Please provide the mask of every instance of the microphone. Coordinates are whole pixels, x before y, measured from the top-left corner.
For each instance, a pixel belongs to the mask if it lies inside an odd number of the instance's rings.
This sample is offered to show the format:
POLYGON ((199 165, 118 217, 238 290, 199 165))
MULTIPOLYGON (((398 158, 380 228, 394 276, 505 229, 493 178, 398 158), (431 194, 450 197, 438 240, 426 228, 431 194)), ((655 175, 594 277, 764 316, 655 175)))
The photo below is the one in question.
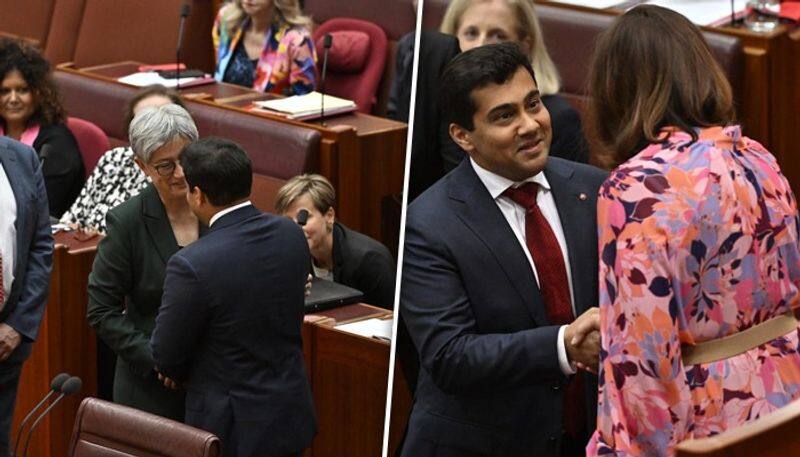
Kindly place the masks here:
POLYGON ((36 418, 28 432, 23 450, 22 456, 27 457, 27 452, 31 437, 38 423, 58 404, 60 400, 66 396, 73 394, 81 389, 82 385, 82 380, 78 377, 71 377, 62 383, 61 390, 61 394, 36 418))
POLYGON ((321 125, 325 126, 324 102, 325 90, 325 83, 327 64, 329 51, 332 45, 333 36, 327 33, 324 37, 323 46, 324 49, 323 64, 320 84, 321 102, 321 108, 320 117, 321 125))
MULTIPOLYGON (((70 375, 66 373, 60 373, 53 378, 50 383, 51 389, 46 395, 24 418, 20 424, 15 442, 13 456, 17 456, 17 451, 22 433, 25 426, 34 413, 56 392, 60 392, 64 383, 70 378, 70 375)), ((46 147, 50 145, 45 145, 46 147)))
POLYGON ((180 14, 179 27, 177 47, 176 54, 176 74, 177 78, 176 83, 176 91, 180 91, 180 55, 182 44, 186 19, 190 14, 191 5, 189 3, 185 3, 181 5, 180 14))
POLYGON ((303 227, 306 225, 309 215, 309 213, 306 209, 301 209, 301 210, 297 212, 296 219, 297 224, 303 227))
MULTIPOLYGON (((309 217, 309 213, 307 209, 302 209, 297 212, 296 217, 296 221, 298 225, 302 228, 306 225, 309 217)), ((313 263, 313 256, 309 258, 310 262, 309 267, 309 273, 313 276, 317 276, 314 274, 313 263)))

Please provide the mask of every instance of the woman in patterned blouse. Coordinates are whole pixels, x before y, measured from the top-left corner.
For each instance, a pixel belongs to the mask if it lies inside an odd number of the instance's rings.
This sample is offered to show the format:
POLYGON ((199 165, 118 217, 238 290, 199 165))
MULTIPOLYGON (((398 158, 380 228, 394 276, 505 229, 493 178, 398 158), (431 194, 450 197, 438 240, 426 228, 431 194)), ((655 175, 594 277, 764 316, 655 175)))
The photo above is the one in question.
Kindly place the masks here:
POLYGON ((619 164, 602 187, 598 200, 600 271, 601 354, 597 429, 587 448, 587 455, 674 456, 674 446, 682 440, 711 436, 766 415, 800 396, 800 363, 797 322, 792 312, 799 305, 800 253, 798 246, 798 213, 794 196, 774 157, 759 143, 742 135, 735 123, 730 86, 696 27, 676 12, 653 6, 638 6, 625 14, 601 37, 594 60, 591 87, 598 133, 619 164), (786 321, 784 328, 754 342, 743 343, 741 333, 754 326, 786 321), (731 350, 719 357, 692 357, 709 345, 731 350))
POLYGON ((298 0, 235 0, 223 6, 219 11, 212 30, 212 36, 216 53, 215 80, 250 87, 256 90, 286 95, 301 95, 314 91, 316 84, 316 55, 310 32, 311 20, 302 14, 298 0))
MULTIPOLYGON (((141 192, 149 182, 144 172, 133 161, 133 152, 129 146, 125 146, 112 149, 104 153, 84 185, 78 197, 67 212, 61 217, 60 222, 77 228, 105 233, 106 229, 106 212, 141 192)), ((123 128, 126 133, 134 115, 145 108, 174 103, 186 108, 176 92, 161 85, 154 85, 143 88, 127 103, 124 111, 123 128)))

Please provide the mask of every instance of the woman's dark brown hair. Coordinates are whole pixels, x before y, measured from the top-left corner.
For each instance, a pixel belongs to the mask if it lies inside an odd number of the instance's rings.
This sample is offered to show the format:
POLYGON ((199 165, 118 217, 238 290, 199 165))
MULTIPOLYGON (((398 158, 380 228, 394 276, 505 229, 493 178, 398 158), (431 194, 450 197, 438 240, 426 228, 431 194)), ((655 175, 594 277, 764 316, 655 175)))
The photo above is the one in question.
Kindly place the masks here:
POLYGON ((591 117, 599 139, 610 149, 611 157, 605 157, 607 165, 611 166, 624 162, 650 143, 658 142, 663 127, 673 126, 690 134, 695 142, 699 138, 693 128, 732 124, 735 117, 731 87, 720 67, 714 59, 698 28, 677 12, 656 6, 644 5, 632 9, 619 18, 599 39, 590 74, 591 117))
MULTIPOLYGON (((19 72, 33 93, 35 102, 37 106, 28 123, 38 122, 44 125, 63 123, 66 117, 59 95, 58 89, 53 80, 49 64, 36 47, 21 40, 2 37, 0 41, 0 81, 4 81, 8 74, 15 70, 19 72)), ((4 120, 0 117, 0 121, 4 124, 4 120)))
POLYGON ((139 102, 152 96, 160 96, 168 98, 171 102, 180 106, 188 111, 179 94, 174 90, 166 87, 160 84, 154 84, 143 88, 134 95, 125 105, 123 109, 123 131, 127 132, 135 114, 134 109, 139 102))

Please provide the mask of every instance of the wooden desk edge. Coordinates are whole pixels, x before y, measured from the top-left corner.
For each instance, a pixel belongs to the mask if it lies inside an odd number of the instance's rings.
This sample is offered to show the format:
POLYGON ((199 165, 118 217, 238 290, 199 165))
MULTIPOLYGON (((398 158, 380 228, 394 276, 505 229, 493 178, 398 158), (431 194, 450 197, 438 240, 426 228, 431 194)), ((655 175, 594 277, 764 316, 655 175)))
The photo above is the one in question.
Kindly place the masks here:
MULTIPOLYGON (((200 99, 201 100, 191 100, 196 103, 203 104, 213 107, 230 110, 268 119, 273 121, 295 126, 317 130, 324 134, 328 134, 341 133, 341 131, 351 130, 356 131, 355 127, 343 128, 343 126, 336 130, 316 124, 293 120, 280 116, 271 115, 267 113, 256 112, 235 106, 226 105, 212 101, 200 99)), ((140 62, 132 61, 122 61, 79 69, 75 68, 59 68, 56 70, 97 80, 132 87, 137 87, 135 86, 123 83, 114 78, 94 73, 91 71, 121 65, 144 65, 140 62)))

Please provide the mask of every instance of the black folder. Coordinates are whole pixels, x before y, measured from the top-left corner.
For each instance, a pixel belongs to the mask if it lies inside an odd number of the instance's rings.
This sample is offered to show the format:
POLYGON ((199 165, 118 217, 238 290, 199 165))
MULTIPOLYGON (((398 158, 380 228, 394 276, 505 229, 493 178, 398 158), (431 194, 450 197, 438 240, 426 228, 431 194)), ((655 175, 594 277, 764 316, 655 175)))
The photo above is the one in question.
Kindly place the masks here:
POLYGON ((331 281, 322 279, 315 277, 312 281, 310 295, 305 298, 305 312, 306 314, 333 308, 346 305, 360 302, 363 297, 363 293, 356 289, 331 281))

